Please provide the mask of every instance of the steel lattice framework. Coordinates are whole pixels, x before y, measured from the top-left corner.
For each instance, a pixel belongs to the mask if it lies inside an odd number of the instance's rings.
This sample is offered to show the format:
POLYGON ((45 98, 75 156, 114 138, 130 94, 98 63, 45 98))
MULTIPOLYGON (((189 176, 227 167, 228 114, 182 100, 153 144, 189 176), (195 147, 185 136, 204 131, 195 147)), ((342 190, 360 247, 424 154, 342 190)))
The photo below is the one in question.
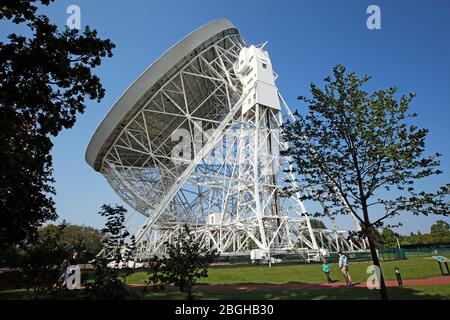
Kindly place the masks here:
MULTIPOLYGON (((236 70, 240 52, 246 45, 234 27, 227 20, 219 20, 202 27, 182 41, 181 45, 198 43, 193 50, 181 50, 180 43, 167 52, 159 61, 177 50, 183 54, 183 59, 173 59, 173 64, 168 63, 162 76, 137 94, 132 106, 120 118, 89 160, 95 141, 88 148, 87 159, 95 169, 103 174, 111 186, 127 204, 146 217, 146 223, 137 231, 138 257, 144 259, 156 254, 164 254, 164 243, 172 240, 184 224, 188 224, 195 235, 207 248, 215 248, 223 255, 249 255, 251 249, 258 249, 273 255, 279 253, 299 253, 307 259, 317 257, 322 247, 334 252, 340 249, 355 251, 365 249, 365 241, 354 242, 346 240, 348 232, 335 228, 331 230, 313 229, 299 194, 289 197, 280 197, 285 181, 294 180, 292 174, 282 169, 290 169, 290 160, 280 156, 280 151, 288 146, 281 140, 279 132, 285 116, 294 119, 287 105, 279 94, 281 111, 257 103, 250 111, 243 112, 243 104, 253 99, 244 93, 242 79, 236 70)), ((95 134, 100 136, 104 123, 110 122, 107 116, 95 134)), ((158 72, 152 66, 147 72, 158 72)), ((137 89, 130 87, 129 92, 137 89)))

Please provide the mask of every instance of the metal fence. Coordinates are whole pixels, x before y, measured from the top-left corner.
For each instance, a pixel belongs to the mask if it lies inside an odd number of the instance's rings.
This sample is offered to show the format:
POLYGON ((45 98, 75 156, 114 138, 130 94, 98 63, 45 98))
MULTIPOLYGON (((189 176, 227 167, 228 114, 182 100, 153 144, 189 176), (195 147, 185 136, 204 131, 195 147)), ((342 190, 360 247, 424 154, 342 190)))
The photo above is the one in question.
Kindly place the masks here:
POLYGON ((443 245, 441 246, 430 246, 424 247, 424 246, 413 248, 403 248, 403 249, 407 255, 428 254, 433 255, 440 255, 449 254, 450 252, 450 246, 448 245, 443 245))
POLYGON ((396 248, 380 248, 382 249, 378 249, 378 254, 379 258, 381 261, 385 261, 400 260, 407 259, 407 257, 406 253, 404 249, 396 248))
MULTIPOLYGON (((441 255, 450 254, 450 246, 439 246, 437 247, 400 248, 379 248, 377 251, 380 261, 388 261, 403 260, 415 255, 425 254, 432 255, 441 255)), ((252 262, 249 256, 223 256, 217 258, 215 262, 221 264, 221 263, 228 264, 251 264, 252 262)), ((308 263, 301 255, 295 254, 287 254, 285 255, 277 255, 273 257, 281 260, 281 264, 299 264, 308 263)), ((350 261, 356 262, 361 261, 371 261, 372 259, 370 251, 362 251, 360 252, 346 253, 350 261)), ((329 263, 337 263, 339 260, 339 256, 337 252, 332 252, 326 257, 329 263)))

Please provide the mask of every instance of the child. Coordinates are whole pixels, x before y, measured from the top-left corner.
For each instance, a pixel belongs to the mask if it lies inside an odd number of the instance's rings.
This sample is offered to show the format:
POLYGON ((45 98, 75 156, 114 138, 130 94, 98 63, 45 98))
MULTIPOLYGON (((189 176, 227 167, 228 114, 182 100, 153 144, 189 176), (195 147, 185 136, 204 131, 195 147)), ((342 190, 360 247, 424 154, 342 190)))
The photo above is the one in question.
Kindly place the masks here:
POLYGON ((330 277, 330 266, 329 266, 327 261, 324 257, 322 260, 322 265, 321 263, 322 268, 325 273, 328 285, 329 284, 333 283, 330 277))

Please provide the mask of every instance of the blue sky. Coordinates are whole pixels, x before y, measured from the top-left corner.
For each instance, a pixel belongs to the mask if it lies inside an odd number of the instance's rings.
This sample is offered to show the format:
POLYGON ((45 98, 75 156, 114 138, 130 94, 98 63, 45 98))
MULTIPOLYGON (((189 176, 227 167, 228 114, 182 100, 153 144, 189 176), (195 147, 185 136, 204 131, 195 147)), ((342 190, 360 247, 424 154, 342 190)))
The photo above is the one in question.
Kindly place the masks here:
MULTIPOLYGON (((382 89, 396 84, 402 93, 416 92, 417 96, 411 108, 419 114, 417 125, 429 128, 428 151, 443 153, 442 162, 444 174, 421 183, 424 189, 430 191, 450 180, 450 144, 448 124, 450 119, 450 1, 431 0, 425 1, 381 1, 377 0, 317 1, 212 1, 142 1, 104 0, 66 1, 58 0, 49 7, 43 8, 42 12, 50 16, 53 22, 62 27, 67 19, 66 8, 73 3, 80 7, 82 27, 89 25, 99 31, 100 36, 110 38, 117 46, 112 59, 106 60, 97 71, 106 90, 106 96, 100 104, 89 102, 85 113, 79 117, 73 129, 62 132, 54 141, 53 154, 57 194, 55 200, 60 218, 76 224, 84 224, 100 227, 104 221, 96 214, 103 203, 124 204, 101 175, 91 169, 84 161, 85 149, 93 132, 112 104, 143 71, 168 48, 188 33, 211 20, 225 18, 231 20, 248 43, 258 44, 269 40, 268 48, 275 71, 279 74, 278 87, 292 109, 299 107, 296 96, 307 95, 311 81, 320 85, 335 65, 340 63, 360 75, 367 74, 374 76, 367 89, 382 89), (371 3, 381 7, 381 30, 369 30, 366 26, 366 9, 371 3)), ((420 231, 428 232, 430 225, 440 217, 415 217, 407 215, 397 218, 405 225, 398 231, 405 233, 420 231)), ((342 218, 337 222, 343 227, 352 227, 350 219, 342 218)), ((143 220, 135 216, 131 221, 135 226, 143 220)), ((1 25, 2 33, 9 32, 1 25)))

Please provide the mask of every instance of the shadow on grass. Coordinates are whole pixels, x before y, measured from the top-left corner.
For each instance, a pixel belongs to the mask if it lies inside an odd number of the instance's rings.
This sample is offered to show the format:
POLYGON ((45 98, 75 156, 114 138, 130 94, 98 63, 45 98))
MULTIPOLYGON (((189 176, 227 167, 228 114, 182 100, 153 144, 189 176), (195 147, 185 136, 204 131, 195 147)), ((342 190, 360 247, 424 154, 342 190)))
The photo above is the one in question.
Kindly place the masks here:
MULTIPOLYGON (((333 288, 328 288, 296 289, 237 291, 202 291, 196 290, 194 293, 194 299, 199 300, 294 300, 380 300, 379 291, 365 288, 351 287, 345 287, 333 288)), ((388 292, 390 300, 446 300, 450 298, 450 286, 443 285, 429 288, 433 286, 423 286, 403 288, 388 288, 388 292)), ((145 299, 169 300, 174 299, 184 299, 184 295, 178 292, 160 292, 158 293, 150 293, 145 295, 145 299)))
MULTIPOLYGON (((330 287, 324 284, 320 285, 306 282, 290 281, 283 289, 283 285, 270 283, 260 283, 250 282, 231 285, 228 289, 226 285, 219 286, 212 284, 202 284, 200 288, 194 288, 194 298, 201 300, 222 300, 227 299, 260 300, 270 299, 281 300, 379 300, 379 292, 376 290, 370 290, 366 288, 341 286, 337 287, 330 287), (306 288, 289 288, 289 285, 304 285, 306 288), (271 288, 252 288, 255 284, 262 286, 271 286, 271 288), (248 289, 242 290, 237 289, 236 287, 248 287, 248 289)), ((398 288, 394 287, 388 288, 388 292, 391 299, 411 300, 416 299, 422 300, 429 299, 435 300, 450 299, 450 285, 424 285, 422 286, 414 286, 403 288, 398 288)), ((20 274, 14 271, 12 272, 0 273, 0 300, 9 299, 25 299, 27 292, 20 284, 20 274)), ((146 299, 161 299, 165 300, 178 299, 185 299, 185 294, 178 292, 174 289, 168 290, 161 292, 152 292, 144 293, 142 287, 132 289, 136 296, 146 299)), ((43 296, 42 299, 83 299, 83 292, 73 292, 61 291, 48 296, 43 296)))
MULTIPOLYGON (((194 290, 194 299, 197 300, 379 300, 379 292, 376 290, 370 290, 366 288, 350 287, 340 287, 338 288, 328 287, 322 288, 294 289, 258 290, 243 291, 239 290, 216 291, 206 290, 194 290)), ((450 299, 450 285, 440 285, 438 286, 422 286, 402 288, 388 288, 388 292, 390 300, 446 300, 450 299)), ((148 300, 186 300, 186 294, 177 291, 143 292, 142 288, 132 290, 137 298, 148 300)), ((39 300, 84 300, 85 298, 82 291, 65 291, 52 292, 52 294, 38 297, 39 300)), ((0 300, 19 300, 28 299, 26 289, 9 289, 7 290, 0 290, 0 300)))

